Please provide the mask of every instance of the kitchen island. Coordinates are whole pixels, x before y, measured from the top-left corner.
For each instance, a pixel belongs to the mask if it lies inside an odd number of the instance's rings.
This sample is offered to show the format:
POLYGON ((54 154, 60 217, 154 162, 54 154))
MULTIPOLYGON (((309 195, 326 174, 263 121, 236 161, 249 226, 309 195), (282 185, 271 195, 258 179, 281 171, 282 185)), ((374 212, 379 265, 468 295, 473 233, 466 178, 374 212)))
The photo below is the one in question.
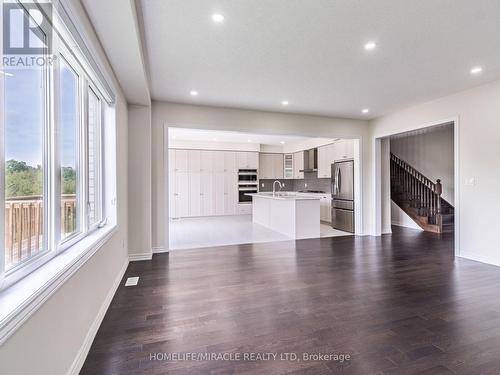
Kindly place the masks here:
POLYGON ((252 214, 253 212, 253 222, 264 226, 270 229, 283 234, 293 239, 320 238, 320 197, 316 196, 291 193, 255 193, 247 195, 253 196, 252 214))

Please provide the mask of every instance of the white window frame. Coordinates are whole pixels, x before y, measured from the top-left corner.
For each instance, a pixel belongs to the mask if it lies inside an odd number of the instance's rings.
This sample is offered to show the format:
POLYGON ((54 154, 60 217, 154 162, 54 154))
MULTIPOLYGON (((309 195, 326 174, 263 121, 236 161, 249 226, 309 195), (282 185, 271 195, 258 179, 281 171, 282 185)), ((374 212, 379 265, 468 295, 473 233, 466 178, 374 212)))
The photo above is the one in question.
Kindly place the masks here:
MULTIPOLYGON (((109 103, 108 96, 103 94, 99 87, 107 87, 99 81, 100 74, 93 74, 92 69, 87 66, 85 56, 76 56, 69 47, 78 45, 58 15, 54 6, 53 23, 55 28, 52 32, 53 40, 53 55, 63 56, 66 64, 74 71, 78 78, 78 99, 77 114, 79 130, 78 149, 78 159, 76 165, 77 180, 76 201, 78 230, 61 241, 61 170, 59 150, 60 141, 57 136, 59 127, 59 64, 57 60, 53 68, 44 70, 45 94, 44 121, 43 131, 44 137, 43 163, 44 189, 43 193, 44 215, 44 228, 43 251, 5 271, 5 235, 4 231, 5 209, 5 174, 0 172, 0 196, 2 200, 0 211, 0 253, 0 292, 31 273, 58 255, 72 247, 106 224, 104 193, 106 188, 104 177, 104 132, 103 128, 105 112, 104 103, 109 103), (99 148, 99 189, 98 196, 99 220, 91 226, 89 225, 88 210, 87 135, 88 105, 87 90, 91 89, 100 101, 99 148)), ((0 115, 0 165, 5 169, 4 128, 4 118, 0 115)), ((0 103, 4 106, 4 76, 0 75, 0 103)), ((0 57, 2 57, 3 47, 0 40, 0 57)), ((1 18, 3 9, 0 5, 0 16, 1 18)))
MULTIPOLYGON (((89 115, 88 111, 89 103, 89 97, 88 93, 91 91, 96 97, 98 100, 99 112, 97 131, 95 131, 97 146, 97 152, 95 156, 97 159, 95 175, 96 182, 95 194, 96 206, 95 211, 97 218, 96 222, 90 223, 89 212, 87 212, 88 230, 90 231, 95 230, 103 225, 103 220, 105 220, 104 193, 104 178, 103 174, 104 166, 104 144, 103 139, 104 135, 103 130, 104 117, 105 113, 103 104, 105 99, 99 94, 99 90, 90 82, 88 81, 86 93, 86 106, 87 104, 85 135, 88 136, 89 128, 89 115)), ((89 210, 90 203, 89 198, 89 180, 89 173, 86 173, 86 202, 87 210, 89 210)), ((89 167, 89 157, 87 154, 86 161, 86 166, 89 167)), ((88 138, 85 143, 87 147, 86 150, 88 150, 88 138)))
MULTIPOLYGON (((5 269, 5 235, 4 230, 5 216, 5 173, 0 173, 2 177, 1 196, 1 212, 2 236, 0 242, 1 255, 0 274, 0 290, 10 285, 33 271, 51 259, 54 255, 51 250, 50 226, 50 209, 51 205, 50 198, 52 195, 52 187, 50 181, 51 170, 49 160, 49 150, 51 146, 50 134, 52 133, 53 93, 53 70, 46 67, 43 70, 43 90, 44 110, 42 127, 43 141, 42 157, 43 179, 43 184, 42 201, 44 206, 43 215, 43 227, 44 233, 42 245, 42 251, 35 255, 24 261, 20 262, 8 270, 5 269)), ((4 149, 5 136, 4 132, 5 128, 4 117, 0 116, 0 123, 2 135, 1 144, 1 168, 5 168, 5 147, 4 149)), ((2 113, 5 113, 4 108, 4 82, 5 76, 2 75, 2 113)), ((3 5, 0 15, 3 20, 3 5)), ((1 52, 3 58, 3 45, 0 54, 1 52)), ((24 8, 22 3, 18 4, 24 8)), ((50 34, 45 30, 46 35, 50 34)))

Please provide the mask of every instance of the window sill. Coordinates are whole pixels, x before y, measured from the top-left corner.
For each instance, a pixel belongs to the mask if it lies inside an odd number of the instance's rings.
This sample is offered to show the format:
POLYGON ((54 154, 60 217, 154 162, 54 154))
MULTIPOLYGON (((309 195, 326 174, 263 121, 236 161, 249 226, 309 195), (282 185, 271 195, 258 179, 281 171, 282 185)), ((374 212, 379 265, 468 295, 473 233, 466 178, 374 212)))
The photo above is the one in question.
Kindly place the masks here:
POLYGON ((108 225, 86 237, 13 285, 0 292, 0 346, 69 278, 109 240, 116 230, 116 225, 108 225))

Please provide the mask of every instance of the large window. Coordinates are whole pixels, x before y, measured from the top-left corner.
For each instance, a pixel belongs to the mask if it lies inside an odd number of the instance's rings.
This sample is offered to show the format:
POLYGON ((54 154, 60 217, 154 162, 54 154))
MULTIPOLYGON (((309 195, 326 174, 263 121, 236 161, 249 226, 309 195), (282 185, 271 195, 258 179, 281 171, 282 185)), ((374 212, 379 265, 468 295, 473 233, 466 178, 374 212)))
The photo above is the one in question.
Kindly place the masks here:
POLYGON ((80 201, 79 182, 80 171, 78 167, 78 162, 80 151, 80 126, 81 122, 78 116, 79 93, 78 90, 78 77, 61 55, 59 70, 59 131, 60 179, 61 235, 61 240, 78 233, 81 224, 78 216, 80 208, 78 202, 80 201))
MULTIPOLYGON (((77 45, 65 27, 51 33, 42 27, 37 30, 32 28, 36 21, 29 10, 20 4, 11 17, 10 40, 13 45, 21 45, 27 40, 23 22, 28 22, 35 34, 29 38, 52 38, 53 46, 50 55, 54 58, 49 62, 36 67, 16 66, 0 66, 1 109, 0 122, 3 139, 1 150, 3 173, 1 187, 3 203, 2 210, 4 240, 0 260, 0 278, 4 279, 4 286, 14 282, 73 245, 105 223, 103 163, 103 114, 109 100, 102 90, 102 83, 86 59, 80 58, 82 51, 75 49, 77 45)), ((55 25, 61 20, 53 18, 51 24, 55 25)))
POLYGON ((46 193, 45 189, 44 142, 44 130, 46 125, 44 111, 46 100, 43 69, 26 69, 20 70, 6 69, 4 82, 5 88, 4 120, 5 178, 5 269, 10 270, 40 253, 46 249, 45 222, 46 193))

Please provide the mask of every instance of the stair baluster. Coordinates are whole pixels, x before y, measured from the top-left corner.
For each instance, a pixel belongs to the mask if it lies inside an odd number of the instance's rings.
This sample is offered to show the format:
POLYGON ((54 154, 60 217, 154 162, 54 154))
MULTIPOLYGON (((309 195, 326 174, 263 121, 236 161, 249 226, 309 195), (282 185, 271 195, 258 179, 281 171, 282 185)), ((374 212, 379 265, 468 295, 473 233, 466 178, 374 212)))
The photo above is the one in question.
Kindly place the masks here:
POLYGON ((398 157, 391 153, 390 157, 391 189, 391 195, 402 201, 406 201, 410 208, 415 210, 421 216, 426 216, 428 224, 433 224, 438 226, 440 233, 443 227, 441 196, 442 194, 442 185, 439 179, 434 183, 413 167, 398 157))

